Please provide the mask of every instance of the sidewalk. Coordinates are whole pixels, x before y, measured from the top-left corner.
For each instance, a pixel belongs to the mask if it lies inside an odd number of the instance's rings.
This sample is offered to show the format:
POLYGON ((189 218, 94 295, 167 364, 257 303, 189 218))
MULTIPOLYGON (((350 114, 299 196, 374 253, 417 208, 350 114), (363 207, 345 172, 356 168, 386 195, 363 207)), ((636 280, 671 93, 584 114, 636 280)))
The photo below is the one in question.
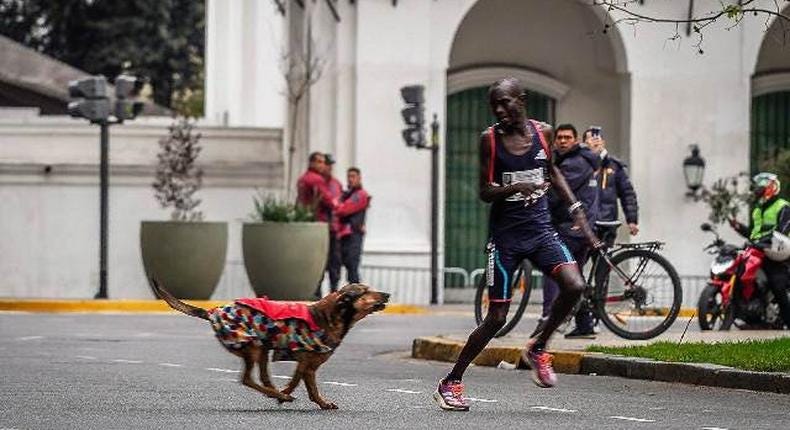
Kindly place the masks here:
MULTIPOLYGON (((599 375, 734 388, 790 394, 790 374, 748 371, 712 364, 672 363, 640 358, 608 355, 584 351, 592 344, 608 346, 628 346, 641 345, 659 341, 679 342, 683 335, 683 343, 703 341, 709 343, 732 341, 779 338, 790 335, 787 331, 763 330, 739 330, 735 328, 727 332, 715 331, 703 332, 699 330, 697 321, 679 317, 675 324, 664 334, 648 341, 631 341, 620 338, 601 325, 596 340, 580 339, 565 339, 562 333, 557 333, 551 340, 550 347, 554 357, 554 368, 558 373, 599 375), (688 323, 688 330, 683 334, 688 323)), ((533 309, 528 309, 528 314, 513 334, 492 340, 475 360, 474 365, 498 367, 504 369, 527 368, 520 359, 520 354, 528 340, 529 330, 534 329, 536 316, 533 309)), ((469 333, 448 333, 435 336, 421 337, 413 340, 412 357, 420 359, 454 362, 464 345, 469 333)))

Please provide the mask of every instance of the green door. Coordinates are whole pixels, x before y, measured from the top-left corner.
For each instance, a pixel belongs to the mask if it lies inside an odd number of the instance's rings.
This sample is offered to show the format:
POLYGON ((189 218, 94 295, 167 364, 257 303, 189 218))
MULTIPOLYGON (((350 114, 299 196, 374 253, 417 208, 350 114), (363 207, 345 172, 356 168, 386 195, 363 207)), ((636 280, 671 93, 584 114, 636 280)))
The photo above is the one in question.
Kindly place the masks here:
MULTIPOLYGON (((495 122, 488 105, 487 95, 488 87, 478 87, 449 95, 447 101, 447 129, 445 151, 446 160, 445 197, 445 267, 461 268, 469 272, 475 269, 483 267, 485 259, 483 250, 487 237, 487 222, 488 206, 478 199, 479 152, 479 137, 482 131, 495 122)), ((529 117, 551 123, 554 118, 554 100, 544 95, 534 92, 529 92, 527 101, 529 117)), ((462 287, 460 278, 453 276, 445 276, 445 287, 462 287)))
POLYGON ((777 160, 781 153, 790 151, 790 91, 781 91, 758 96, 752 99, 751 155, 750 166, 753 174, 762 171, 771 171, 778 174, 783 183, 782 190, 782 195, 790 198, 790 166, 783 165, 777 160))

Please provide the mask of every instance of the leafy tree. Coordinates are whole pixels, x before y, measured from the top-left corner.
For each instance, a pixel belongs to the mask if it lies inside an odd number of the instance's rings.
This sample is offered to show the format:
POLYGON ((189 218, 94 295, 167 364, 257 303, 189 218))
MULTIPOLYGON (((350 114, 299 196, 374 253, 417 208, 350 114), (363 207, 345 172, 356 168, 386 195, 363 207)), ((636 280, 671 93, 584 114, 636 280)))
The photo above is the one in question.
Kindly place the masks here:
POLYGON ((205 41, 205 0, 199 0, 16 0, 0 0, 0 33, 36 50, 93 74, 102 74, 111 78, 122 72, 126 72, 146 77, 152 86, 153 98, 156 103, 169 108, 188 97, 202 96, 205 41))
POLYGON ((700 54, 704 53, 702 47, 704 39, 704 30, 709 26, 720 21, 726 22, 728 29, 740 25, 744 18, 750 16, 763 18, 767 23, 770 18, 778 19, 786 36, 790 31, 787 27, 790 23, 790 16, 785 9, 790 5, 790 0, 775 0, 771 2, 762 2, 758 0, 721 1, 705 10, 695 10, 694 0, 686 0, 685 2, 675 1, 671 3, 687 8, 687 15, 683 18, 660 16, 654 15, 639 6, 645 4, 644 0, 591 0, 593 6, 602 8, 613 14, 614 18, 607 17, 603 30, 605 34, 611 26, 620 24, 635 25, 641 23, 671 24, 674 28, 674 33, 668 38, 673 41, 681 38, 681 31, 685 31, 687 36, 696 35, 697 41, 694 45, 700 54))

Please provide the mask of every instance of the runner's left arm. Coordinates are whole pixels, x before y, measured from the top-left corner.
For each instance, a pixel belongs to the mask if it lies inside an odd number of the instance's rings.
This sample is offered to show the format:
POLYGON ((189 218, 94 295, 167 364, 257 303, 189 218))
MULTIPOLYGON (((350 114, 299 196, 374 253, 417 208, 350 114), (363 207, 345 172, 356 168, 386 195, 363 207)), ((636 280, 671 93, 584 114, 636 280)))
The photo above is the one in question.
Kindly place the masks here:
POLYGON ((588 241, 593 248, 598 248, 602 246, 602 242, 594 233, 588 222, 582 205, 571 191, 569 186, 563 175, 557 166, 552 163, 549 168, 549 171, 552 185, 558 194, 568 205, 570 213, 576 224, 582 231, 588 241))

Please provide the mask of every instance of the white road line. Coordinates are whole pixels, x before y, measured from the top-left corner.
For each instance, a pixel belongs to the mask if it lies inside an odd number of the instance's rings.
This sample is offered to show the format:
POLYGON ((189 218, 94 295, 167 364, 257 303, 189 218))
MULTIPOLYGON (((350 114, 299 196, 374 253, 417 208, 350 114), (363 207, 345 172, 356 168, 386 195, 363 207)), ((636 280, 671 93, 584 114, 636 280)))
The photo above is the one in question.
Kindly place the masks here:
POLYGON ((138 364, 143 363, 143 361, 135 360, 118 359, 114 359, 113 362, 131 364, 138 364))
POLYGON ((165 362, 166 363, 158 363, 158 365, 166 367, 182 367, 182 365, 180 364, 169 363, 165 362))
POLYGON ((498 402, 498 400, 492 399, 485 399, 469 397, 467 399, 470 401, 474 402, 487 403, 494 403, 498 402))
POLYGON ((420 391, 407 390, 399 389, 387 389, 384 391, 391 392, 399 393, 414 394, 422 394, 422 392, 420 391))
POLYGON ((35 340, 42 339, 45 337, 43 336, 27 336, 25 337, 21 337, 16 339, 16 340, 23 341, 35 340))
POLYGON ((76 358, 88 360, 96 360, 96 357, 91 356, 77 355, 76 358))
POLYGON ((531 409, 548 411, 566 413, 573 413, 577 412, 577 410, 558 408, 549 407, 545 406, 532 406, 531 409))
POLYGON ((324 384, 341 386, 346 387, 354 387, 358 386, 357 384, 340 382, 330 381, 321 382, 324 384))
POLYGON ((241 371, 237 370, 226 369, 216 368, 206 368, 206 370, 217 372, 226 373, 238 373, 241 371))
POLYGON ((638 422, 648 423, 657 422, 654 420, 632 417, 618 416, 610 416, 609 418, 613 419, 629 421, 638 422))
POLYGON ((702 429, 700 430, 727 430, 729 429, 717 427, 702 427, 702 429))
POLYGON ((278 379, 291 379, 291 377, 290 376, 278 375, 272 375, 271 378, 278 379))

